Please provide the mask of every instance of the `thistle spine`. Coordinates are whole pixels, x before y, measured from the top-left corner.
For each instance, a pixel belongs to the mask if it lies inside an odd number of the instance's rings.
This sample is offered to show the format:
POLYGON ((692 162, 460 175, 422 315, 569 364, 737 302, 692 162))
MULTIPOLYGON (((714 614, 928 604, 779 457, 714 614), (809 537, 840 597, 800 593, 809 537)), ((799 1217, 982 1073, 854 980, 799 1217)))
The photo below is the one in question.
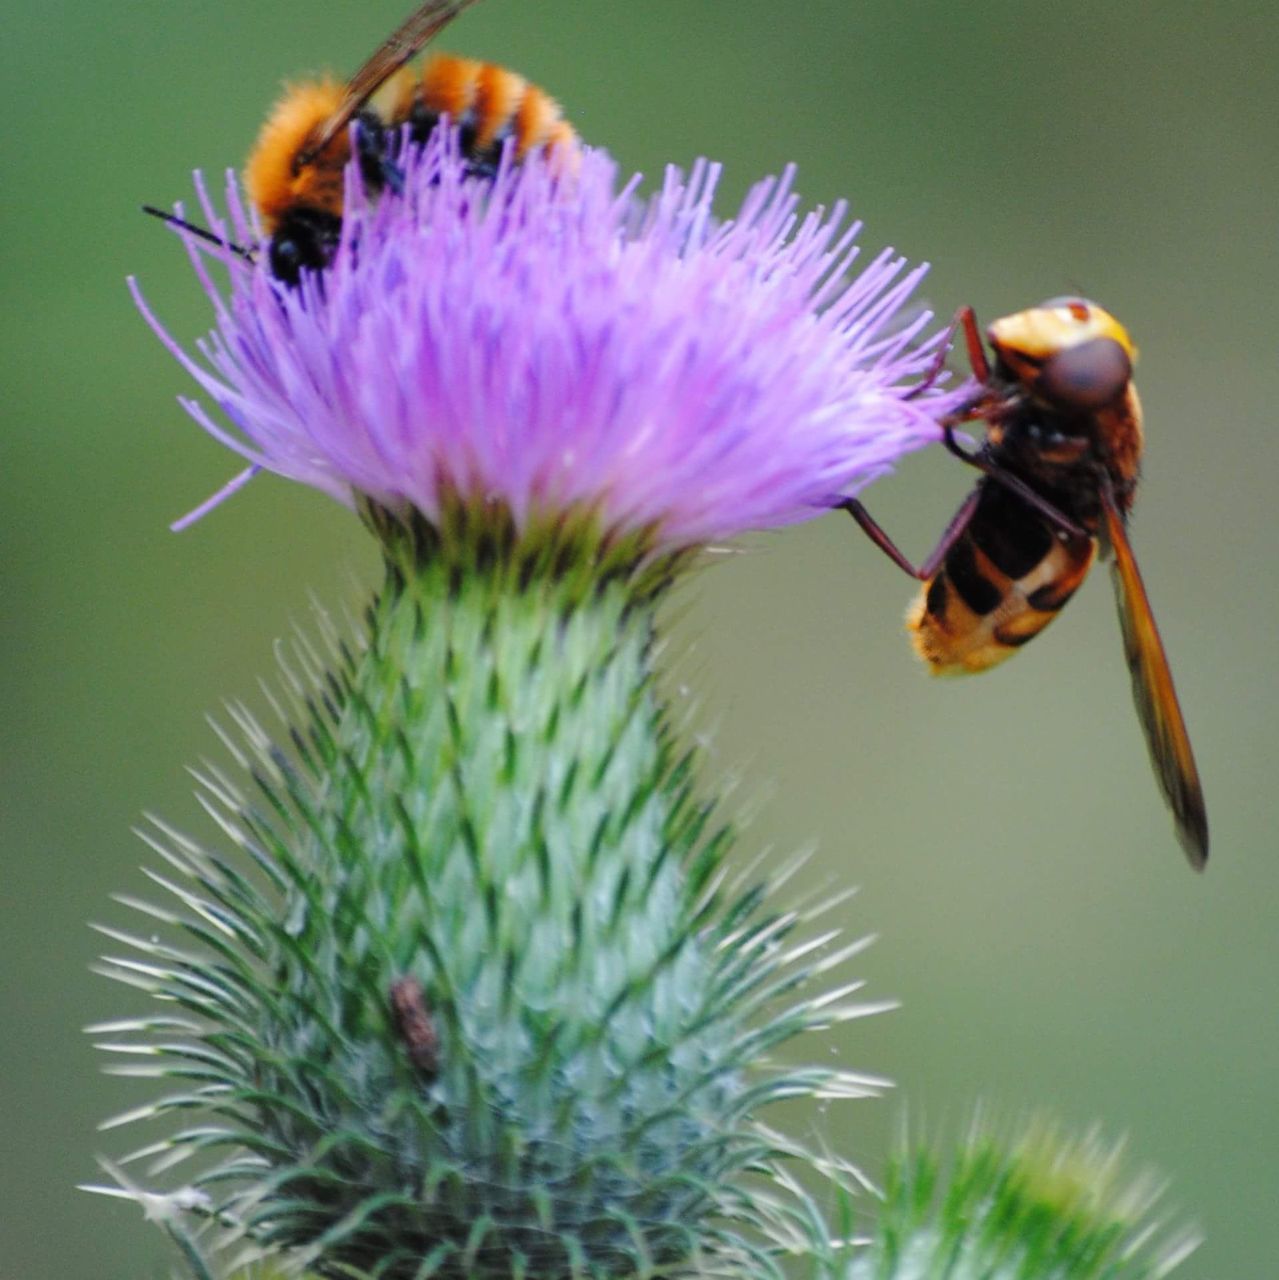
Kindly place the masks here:
POLYGON ((603 539, 529 544, 459 518, 448 540, 423 527, 387 541, 388 579, 368 614, 365 645, 325 658, 303 645, 289 680, 287 753, 241 708, 228 743, 257 786, 255 800, 218 769, 203 772, 204 804, 257 868, 255 876, 166 829, 156 847, 198 887, 161 880, 185 908, 168 919, 201 944, 201 953, 134 939, 152 957, 140 984, 194 1016, 137 1023, 164 1062, 155 1074, 195 1082, 148 1108, 150 1115, 200 1107, 214 1118, 163 1143, 163 1165, 192 1155, 206 1161, 191 1184, 222 1231, 327 1275, 484 1277, 649 1276, 712 1254, 755 1258, 754 1270, 776 1270, 774 1230, 794 1189, 751 1191, 742 1172, 767 1170, 796 1149, 758 1124, 760 1106, 796 1094, 864 1095, 877 1083, 835 1070, 765 1065, 769 1052, 800 1031, 872 1010, 847 999, 857 984, 806 999, 796 988, 861 947, 821 955, 829 934, 787 949, 796 915, 764 916, 761 891, 726 892, 722 861, 731 837, 694 793, 695 758, 678 747, 653 681, 653 613, 673 566, 603 539))

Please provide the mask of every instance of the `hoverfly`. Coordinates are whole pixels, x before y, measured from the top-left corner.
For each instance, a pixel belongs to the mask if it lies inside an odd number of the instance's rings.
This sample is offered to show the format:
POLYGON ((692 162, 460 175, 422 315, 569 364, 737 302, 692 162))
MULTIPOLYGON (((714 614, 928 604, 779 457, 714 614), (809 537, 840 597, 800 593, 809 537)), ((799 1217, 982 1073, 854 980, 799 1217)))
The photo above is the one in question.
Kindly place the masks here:
MULTIPOLYGON (((1109 557, 1135 702, 1159 784, 1174 816, 1177 835, 1193 867, 1201 871, 1208 857, 1208 827, 1200 779, 1163 646, 1129 540, 1126 526, 1136 492, 1143 441, 1141 405, 1131 377, 1136 350, 1125 328, 1103 308, 1080 297, 1057 298, 997 320, 986 331, 994 362, 988 361, 972 308, 959 311, 952 332, 962 327, 973 372, 980 385, 969 401, 940 421, 949 451, 983 473, 929 556, 917 567, 911 564, 856 498, 837 501, 891 560, 923 585, 906 618, 916 650, 936 675, 983 671, 1006 659, 1046 627, 1079 587, 1098 553, 1109 557), (956 439, 956 426, 975 419, 987 423, 986 441, 972 453, 956 439)), ((945 357, 947 343, 934 370, 917 390, 935 381, 945 357)))

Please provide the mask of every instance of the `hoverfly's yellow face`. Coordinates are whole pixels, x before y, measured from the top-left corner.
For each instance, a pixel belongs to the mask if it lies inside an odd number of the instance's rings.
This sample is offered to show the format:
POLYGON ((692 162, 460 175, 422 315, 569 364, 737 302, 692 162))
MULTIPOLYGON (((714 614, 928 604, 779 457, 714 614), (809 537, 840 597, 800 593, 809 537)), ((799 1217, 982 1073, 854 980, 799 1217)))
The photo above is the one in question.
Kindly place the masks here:
POLYGON ((1077 298, 1054 298, 1036 307, 999 319, 990 325, 986 334, 1002 367, 1034 397, 1059 409, 1091 413, 1118 399, 1129 387, 1137 351, 1126 329, 1108 312, 1093 302, 1077 298))

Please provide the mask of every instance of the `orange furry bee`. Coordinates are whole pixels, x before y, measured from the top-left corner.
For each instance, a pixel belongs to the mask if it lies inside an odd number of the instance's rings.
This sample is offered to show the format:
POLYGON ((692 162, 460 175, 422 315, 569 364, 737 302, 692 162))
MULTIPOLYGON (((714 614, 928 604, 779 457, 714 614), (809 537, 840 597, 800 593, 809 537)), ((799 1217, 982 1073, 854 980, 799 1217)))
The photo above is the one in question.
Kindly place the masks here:
MULTIPOLYGON (((1048 625, 1086 577, 1099 548, 1110 559, 1122 633, 1138 712, 1161 789, 1173 813, 1178 837, 1194 869, 1202 870, 1209 854, 1207 817, 1198 772, 1164 650, 1126 531, 1135 495, 1143 440, 1140 402, 1131 377, 1136 350, 1125 328, 1103 308, 1081 298, 1056 298, 991 323, 986 334, 995 362, 988 361, 971 307, 960 310, 953 328, 963 328, 972 370, 981 385, 970 400, 941 421, 946 448, 984 474, 921 567, 913 566, 855 498, 839 501, 880 549, 923 586, 906 619, 918 654, 936 675, 983 671, 1006 659, 1048 625), (969 453, 954 436, 957 424, 975 419, 988 424, 984 445, 969 453)), ((918 390, 930 385, 941 371, 948 345, 918 390)))
POLYGON ((329 78, 289 87, 266 121, 247 162, 245 176, 249 197, 262 215, 270 236, 268 258, 273 276, 294 285, 304 269, 320 270, 332 260, 340 237, 343 202, 343 171, 351 156, 351 122, 355 122, 356 151, 365 185, 371 190, 396 189, 401 178, 392 154, 401 129, 406 125, 412 142, 423 144, 443 114, 460 128, 462 152, 476 172, 491 172, 508 137, 517 160, 538 149, 575 151, 578 136, 549 95, 517 74, 495 65, 446 55, 434 56, 417 75, 404 65, 473 0, 427 0, 387 39, 344 86, 329 78))

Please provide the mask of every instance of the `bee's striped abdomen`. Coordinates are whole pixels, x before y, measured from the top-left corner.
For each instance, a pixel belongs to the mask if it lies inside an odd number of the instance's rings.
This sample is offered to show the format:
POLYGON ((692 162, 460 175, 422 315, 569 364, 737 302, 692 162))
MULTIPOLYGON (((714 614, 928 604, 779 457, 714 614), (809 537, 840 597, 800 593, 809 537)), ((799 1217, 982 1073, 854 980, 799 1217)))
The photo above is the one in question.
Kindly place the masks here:
POLYGON ((1095 556, 1096 542, 1089 537, 1061 537, 1044 517, 1010 491, 994 482, 986 482, 975 514, 933 579, 926 582, 907 613, 907 625, 917 650, 935 674, 959 674, 983 670, 1004 660, 1047 626, 1085 578, 1095 556))
POLYGON ((462 131, 464 152, 478 158, 496 158, 507 138, 512 139, 517 160, 540 148, 571 148, 577 143, 576 131, 563 118, 558 104, 547 93, 518 74, 497 65, 444 54, 431 57, 423 66, 418 99, 410 118, 421 142, 441 115, 448 115, 462 131))

